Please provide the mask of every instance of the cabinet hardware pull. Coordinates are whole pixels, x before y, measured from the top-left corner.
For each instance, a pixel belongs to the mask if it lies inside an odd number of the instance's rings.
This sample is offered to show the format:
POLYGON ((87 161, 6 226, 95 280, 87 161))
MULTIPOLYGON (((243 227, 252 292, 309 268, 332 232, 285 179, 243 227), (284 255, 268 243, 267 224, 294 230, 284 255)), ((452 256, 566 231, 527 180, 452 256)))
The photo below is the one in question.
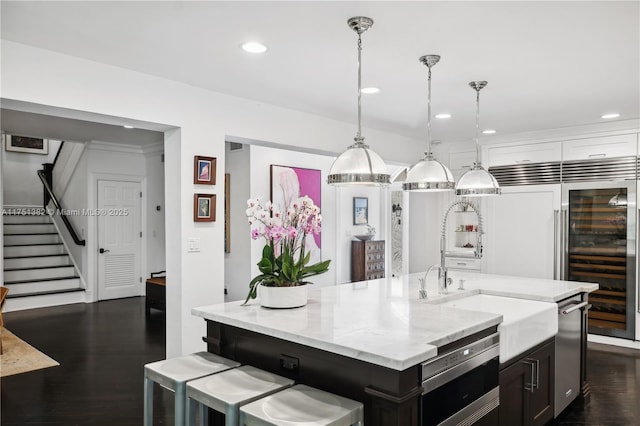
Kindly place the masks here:
POLYGON ((516 160, 517 165, 518 164, 525 163, 529 163, 532 161, 529 159, 525 159, 521 160, 516 160))
POLYGON ((586 302, 582 302, 580 303, 572 305, 570 308, 562 308, 561 313, 563 315, 567 315, 573 312, 586 306, 587 306, 588 303, 586 302))
POLYGON ((606 153, 600 153, 598 154, 589 154, 588 157, 591 158, 601 158, 606 157, 606 153))
POLYGON ((531 370, 530 371, 531 375, 530 377, 531 381, 527 384, 526 382, 524 388, 524 389, 529 391, 533 394, 535 387, 534 379, 535 373, 535 366, 536 360, 532 359, 526 359, 522 362, 530 366, 531 370))

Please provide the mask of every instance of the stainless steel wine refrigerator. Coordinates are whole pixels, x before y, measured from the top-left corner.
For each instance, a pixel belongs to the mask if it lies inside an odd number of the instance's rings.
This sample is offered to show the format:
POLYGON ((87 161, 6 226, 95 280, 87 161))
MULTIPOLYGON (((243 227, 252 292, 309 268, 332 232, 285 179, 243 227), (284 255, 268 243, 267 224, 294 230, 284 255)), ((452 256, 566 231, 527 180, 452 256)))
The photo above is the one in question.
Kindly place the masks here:
POLYGON ((564 254, 561 265, 565 280, 597 282, 601 288, 588 298, 592 306, 588 313, 590 333, 633 339, 635 334, 635 295, 636 257, 635 249, 636 237, 636 181, 599 182, 563 184, 562 210, 564 230, 564 254))

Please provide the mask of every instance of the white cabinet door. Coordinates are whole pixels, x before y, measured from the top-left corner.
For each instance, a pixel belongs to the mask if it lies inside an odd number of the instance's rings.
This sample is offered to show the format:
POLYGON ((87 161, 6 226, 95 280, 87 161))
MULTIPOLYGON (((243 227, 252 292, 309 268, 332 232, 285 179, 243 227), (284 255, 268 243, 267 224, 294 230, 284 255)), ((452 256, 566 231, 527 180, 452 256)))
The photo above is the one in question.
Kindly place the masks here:
POLYGON ((486 198, 485 219, 484 254, 486 261, 487 273, 537 278, 554 279, 554 273, 557 268, 557 260, 559 255, 558 232, 561 191, 560 184, 503 187, 501 196, 486 198))
POLYGON ((563 161, 602 158, 611 158, 627 156, 635 156, 637 153, 637 134, 632 134, 620 135, 592 138, 568 140, 563 143, 563 161))
POLYGON ((487 148, 487 167, 518 164, 524 164, 544 162, 561 161, 562 147, 561 142, 545 142, 547 143, 524 144, 504 146, 491 146, 487 148))

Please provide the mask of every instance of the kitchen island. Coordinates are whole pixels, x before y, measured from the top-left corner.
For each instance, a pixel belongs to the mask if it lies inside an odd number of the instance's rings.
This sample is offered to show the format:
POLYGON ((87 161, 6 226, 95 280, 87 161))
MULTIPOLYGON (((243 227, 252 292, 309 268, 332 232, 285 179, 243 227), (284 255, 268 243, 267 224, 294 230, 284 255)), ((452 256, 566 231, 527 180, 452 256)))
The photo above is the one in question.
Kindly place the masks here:
MULTIPOLYGON (((463 309, 447 306, 448 302, 479 294, 510 297, 552 303, 597 289, 597 285, 581 283, 494 276, 453 272, 454 284, 447 295, 438 295, 434 276, 427 279, 427 299, 419 298, 419 274, 326 287, 310 291, 308 306, 287 310, 272 310, 260 307, 256 300, 246 307, 237 302, 194 308, 192 313, 207 320, 207 342, 209 351, 292 378, 297 381, 364 402, 366 424, 409 426, 422 424, 422 363, 435 359, 442 353, 488 337, 497 331, 504 318, 500 313, 463 309), (463 291, 457 289, 459 279, 465 279, 463 291)), ((497 424, 496 415, 485 424, 497 424)))

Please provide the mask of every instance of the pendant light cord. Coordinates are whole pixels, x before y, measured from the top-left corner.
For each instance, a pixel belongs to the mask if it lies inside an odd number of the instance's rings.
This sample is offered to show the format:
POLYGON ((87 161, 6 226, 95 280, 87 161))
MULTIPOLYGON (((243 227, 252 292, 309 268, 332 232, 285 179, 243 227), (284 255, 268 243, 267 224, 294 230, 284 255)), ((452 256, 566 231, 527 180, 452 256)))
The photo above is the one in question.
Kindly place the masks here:
POLYGON ((427 150, 424 154, 428 156, 431 152, 430 146, 431 142, 431 66, 428 66, 428 88, 427 111, 427 150))
POLYGON ((358 40, 357 44, 358 48, 358 129, 357 134, 355 139, 357 143, 362 143, 363 139, 364 139, 361 134, 361 100, 362 96, 361 83, 361 57, 362 45, 361 34, 358 30, 358 40))
POLYGON ((482 88, 476 88, 476 129, 475 134, 476 156, 476 162, 479 166, 480 162, 479 138, 479 97, 480 89, 482 88))

